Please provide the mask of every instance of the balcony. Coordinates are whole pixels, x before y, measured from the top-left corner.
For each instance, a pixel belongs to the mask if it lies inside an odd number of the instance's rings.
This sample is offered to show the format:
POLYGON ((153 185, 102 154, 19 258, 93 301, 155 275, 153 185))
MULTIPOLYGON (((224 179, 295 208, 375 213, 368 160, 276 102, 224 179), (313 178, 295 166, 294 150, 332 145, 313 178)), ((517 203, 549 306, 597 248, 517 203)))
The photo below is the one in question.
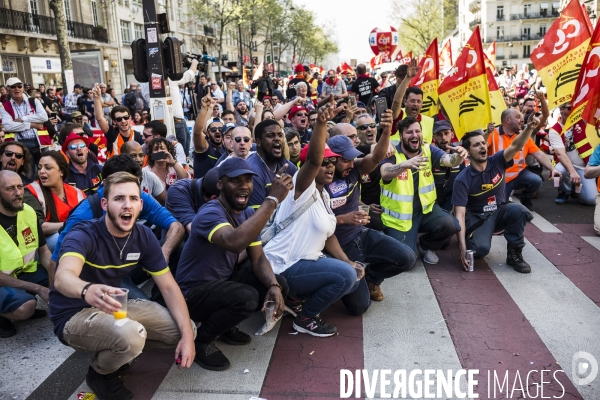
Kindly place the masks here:
POLYGON ((493 38, 488 38, 486 39, 486 43, 490 43, 494 41, 499 42, 509 42, 532 41, 539 41, 542 37, 542 35, 536 34, 529 34, 531 35, 511 36, 505 36, 493 38))
POLYGON ((476 26, 481 24, 481 18, 477 18, 470 22, 469 23, 469 28, 472 29, 476 26))
POLYGON ((204 25, 206 26, 203 27, 204 31, 204 35, 206 36, 215 37, 214 28, 204 25))
POLYGON ((557 11, 553 12, 532 13, 522 14, 511 14, 510 16, 510 20, 517 20, 538 19, 550 18, 553 19, 559 17, 560 13, 557 11))
POLYGON ((475 12, 481 9, 481 0, 473 0, 475 1, 470 2, 468 6, 470 12, 475 12))
POLYGON ((504 21, 505 21, 505 15, 503 14, 497 14, 496 16, 496 20, 497 22, 504 21))
MULTIPOLYGON (((17 31, 56 36, 55 18, 40 15, 11 10, 10 9, 0 8, 0 29, 5 29, 17 31)), ((107 30, 103 28, 99 28, 92 25, 71 21, 67 21, 67 33, 69 37, 74 38, 92 40, 100 42, 108 42, 108 37, 107 30)))
POLYGON ((505 55, 496 55, 496 60, 504 60, 506 58, 505 55))

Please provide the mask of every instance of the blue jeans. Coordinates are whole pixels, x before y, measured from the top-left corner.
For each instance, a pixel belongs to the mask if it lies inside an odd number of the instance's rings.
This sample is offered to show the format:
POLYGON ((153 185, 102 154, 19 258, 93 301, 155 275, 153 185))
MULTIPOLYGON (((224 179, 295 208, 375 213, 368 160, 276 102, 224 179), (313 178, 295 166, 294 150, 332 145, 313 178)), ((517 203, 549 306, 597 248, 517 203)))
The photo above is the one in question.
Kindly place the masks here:
MULTIPOLYGON (((36 300, 36 296, 22 289, 4 286, 5 287, 0 286, 0 314, 4 314, 15 311, 25 303, 31 300, 36 300)), ((36 271, 32 273, 21 273, 16 279, 26 282, 34 283, 46 287, 48 286, 48 275, 46 269, 39 264, 36 271)))
POLYGON ((521 200, 526 198, 531 199, 537 191, 541 188, 542 182, 542 178, 538 175, 532 172, 527 169, 523 169, 516 178, 506 184, 505 192, 507 201, 513 190, 518 190, 523 189, 521 196, 521 200))
MULTIPOLYGON (((596 205, 595 197, 598 192, 595 179, 586 179, 584 176, 584 170, 576 168, 576 171, 580 177, 581 181, 581 191, 579 194, 579 202, 586 205, 596 205)), ((572 184, 570 179, 570 175, 562 165, 560 162, 556 166, 557 170, 562 173, 562 178, 558 189, 568 194, 572 194, 572 184)))
POLYGON ((303 306, 302 314, 306 317, 312 318, 319 314, 327 308, 345 295, 355 290, 359 285, 359 281, 356 280, 357 276, 355 269, 347 263, 336 259, 330 258, 322 257, 315 261, 309 260, 301 260, 295 263, 281 274, 286 278, 289 288, 290 294, 302 297, 310 296, 303 306))
POLYGON ((432 211, 427 214, 423 214, 422 211, 418 211, 413 214, 411 230, 405 232, 389 227, 384 228, 385 234, 408 246, 416 253, 416 245, 418 233, 424 233, 419 239, 421 245, 426 249, 434 251, 447 247, 449 244, 453 235, 458 231, 452 215, 445 211, 438 205, 434 204, 432 211))
POLYGON ((188 157, 191 143, 191 139, 187 125, 185 121, 183 122, 174 122, 175 130, 175 135, 178 142, 183 146, 186 157, 188 157))
POLYGON ((59 236, 59 233, 56 233, 45 237, 46 241, 46 245, 47 245, 50 252, 54 252, 55 247, 59 236))

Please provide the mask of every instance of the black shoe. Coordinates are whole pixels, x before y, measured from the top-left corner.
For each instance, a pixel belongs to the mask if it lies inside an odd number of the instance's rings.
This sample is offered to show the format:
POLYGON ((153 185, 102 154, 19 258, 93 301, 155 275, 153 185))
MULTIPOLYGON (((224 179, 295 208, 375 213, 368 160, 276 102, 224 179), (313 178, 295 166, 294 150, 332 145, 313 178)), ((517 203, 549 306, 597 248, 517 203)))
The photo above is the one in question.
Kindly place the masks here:
POLYGON ((236 346, 245 345, 249 344, 251 341, 251 337, 247 334, 241 331, 236 327, 234 327, 222 334, 221 334, 219 338, 226 343, 232 345, 236 346))
POLYGON ((29 317, 29 320, 33 320, 45 317, 47 314, 48 313, 44 310, 36 309, 31 317, 29 317))
POLYGON ((335 335, 337 332, 337 328, 330 324, 323 321, 318 315, 313 318, 304 317, 300 314, 298 314, 293 323, 293 327, 297 332, 304 333, 319 337, 327 337, 335 335))
POLYGON ((17 332, 15 327, 12 322, 8 319, 3 317, 0 317, 0 338, 8 338, 14 336, 17 332))
POLYGON ((529 198, 521 198, 521 204, 530 210, 534 209, 533 208, 533 205, 531 199, 529 198))
POLYGON ((522 256, 522 249, 525 245, 523 244, 516 246, 511 245, 507 243, 507 256, 506 263, 514 268, 515 271, 522 273, 530 273, 531 269, 530 265, 526 262, 524 260, 522 256))
POLYGON ((569 194, 559 190, 557 195, 555 199, 555 204, 565 204, 567 201, 569 197, 569 194))
POLYGON ((303 308, 303 301, 287 296, 284 301, 285 308, 284 306, 285 311, 286 311, 295 317, 299 314, 300 314, 303 308))
POLYGON ((99 400, 131 400, 135 398, 132 392, 125 388, 122 381, 119 378, 116 372, 106 375, 102 375, 98 373, 90 366, 86 378, 86 383, 99 400))
POLYGON ((207 344, 202 344, 196 343, 196 351, 195 362, 203 368, 208 370, 217 371, 222 371, 228 369, 230 366, 230 362, 223 354, 213 343, 207 344))

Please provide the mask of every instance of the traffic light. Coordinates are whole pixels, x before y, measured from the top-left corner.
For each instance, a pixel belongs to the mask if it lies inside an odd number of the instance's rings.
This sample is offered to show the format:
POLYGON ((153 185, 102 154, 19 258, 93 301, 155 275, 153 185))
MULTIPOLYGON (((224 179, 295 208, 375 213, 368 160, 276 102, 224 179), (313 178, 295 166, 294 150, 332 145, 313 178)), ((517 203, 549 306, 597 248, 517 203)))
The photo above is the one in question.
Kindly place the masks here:
POLYGON ((183 60, 180 48, 182 44, 180 40, 174 37, 167 37, 164 42, 164 49, 165 73, 172 81, 177 81, 183 78, 184 73, 183 60))
POLYGON ((148 82, 148 69, 146 51, 146 42, 144 38, 134 40, 131 44, 134 70, 134 76, 137 82, 148 82))

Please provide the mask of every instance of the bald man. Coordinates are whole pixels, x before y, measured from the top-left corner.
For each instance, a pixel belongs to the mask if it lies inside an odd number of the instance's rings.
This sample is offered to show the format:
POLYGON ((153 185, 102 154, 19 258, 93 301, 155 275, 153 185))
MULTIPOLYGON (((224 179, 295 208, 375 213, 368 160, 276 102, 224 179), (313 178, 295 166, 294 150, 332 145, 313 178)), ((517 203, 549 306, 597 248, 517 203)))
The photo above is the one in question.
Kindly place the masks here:
POLYGON ((23 202, 24 188, 21 177, 13 171, 0 171, 0 228, 4 234, 0 234, 0 248, 2 248, 2 257, 0 257, 0 339, 16 335, 16 329, 10 320, 21 320, 41 318, 45 316, 46 312, 42 310, 36 310, 37 302, 35 295, 39 295, 44 301, 48 302, 49 287, 52 283, 53 270, 44 268, 49 266, 51 256, 35 212, 32 208, 23 202), (39 257, 39 263, 35 258, 37 252, 39 257))
MULTIPOLYGON (((161 205, 165 206, 166 196, 166 192, 159 178, 151 171, 147 168, 142 168, 142 173, 143 177, 141 184, 142 191, 148 193, 154 197, 161 205)), ((120 154, 125 154, 131 157, 142 167, 144 159, 144 153, 142 145, 134 141, 127 141, 121 147, 120 154)))
POLYGON ((239 126, 233 129, 231 136, 232 136, 233 148, 233 155, 238 158, 247 159, 250 154, 254 152, 251 150, 253 146, 251 131, 246 127, 239 126))

